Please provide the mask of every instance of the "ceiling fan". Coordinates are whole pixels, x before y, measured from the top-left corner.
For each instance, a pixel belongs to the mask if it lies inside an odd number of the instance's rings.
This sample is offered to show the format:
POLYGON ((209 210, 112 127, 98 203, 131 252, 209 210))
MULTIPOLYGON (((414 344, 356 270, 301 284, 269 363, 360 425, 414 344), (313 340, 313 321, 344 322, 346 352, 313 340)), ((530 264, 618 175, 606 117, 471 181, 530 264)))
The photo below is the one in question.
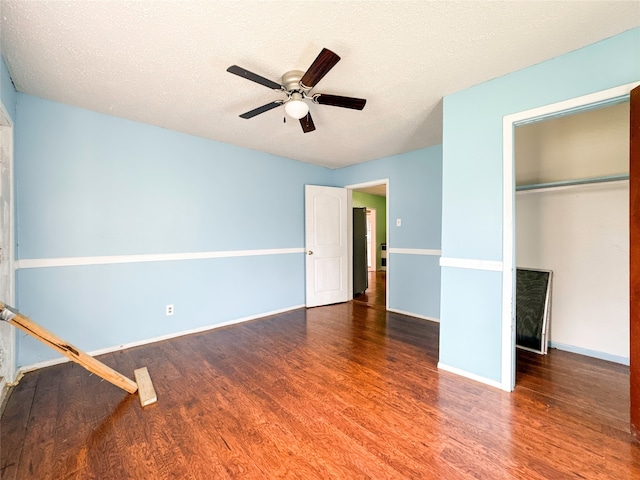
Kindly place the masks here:
POLYGON ((317 104, 362 110, 366 103, 365 99, 318 93, 311 93, 316 84, 333 68, 340 59, 338 55, 328 49, 324 48, 306 71, 293 70, 285 73, 282 77, 282 85, 235 65, 229 67, 227 71, 234 74, 265 86, 271 89, 284 92, 288 98, 281 100, 277 100, 240 115, 241 118, 248 119, 284 104, 287 115, 299 120, 304 133, 314 131, 315 127, 309 111, 309 106, 305 99, 317 104))

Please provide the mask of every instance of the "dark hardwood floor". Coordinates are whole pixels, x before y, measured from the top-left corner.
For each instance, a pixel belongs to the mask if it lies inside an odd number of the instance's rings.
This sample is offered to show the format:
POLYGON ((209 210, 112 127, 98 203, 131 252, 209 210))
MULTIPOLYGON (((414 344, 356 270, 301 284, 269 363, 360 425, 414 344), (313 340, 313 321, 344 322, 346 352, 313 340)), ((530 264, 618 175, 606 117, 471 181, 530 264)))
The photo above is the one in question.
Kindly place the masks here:
POLYGON ((437 369, 439 324, 391 313, 356 302, 349 303, 292 312, 101 356, 105 363, 130 376, 136 367, 148 366, 158 397, 158 403, 142 409, 138 400, 70 362, 28 373, 9 397, 2 419, 0 437, 2 479, 270 479, 274 478, 313 479, 624 479, 640 478, 640 449, 629 433, 628 367, 553 350, 545 357, 518 351, 517 388, 510 394, 437 369))

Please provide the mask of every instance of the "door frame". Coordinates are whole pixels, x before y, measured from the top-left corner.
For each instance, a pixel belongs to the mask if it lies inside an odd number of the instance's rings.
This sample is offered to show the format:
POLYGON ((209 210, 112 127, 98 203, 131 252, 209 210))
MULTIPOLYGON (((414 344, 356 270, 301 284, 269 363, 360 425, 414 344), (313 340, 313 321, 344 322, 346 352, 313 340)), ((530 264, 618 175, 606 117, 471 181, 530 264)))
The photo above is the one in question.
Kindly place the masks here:
POLYGON ((515 287, 515 220, 514 131, 516 126, 522 125, 616 103, 628 99, 630 91, 640 83, 634 82, 590 94, 512 114, 503 117, 503 217, 502 226, 503 230, 502 267, 502 322, 501 333, 502 337, 501 388, 509 392, 514 389, 516 369, 515 360, 515 301, 514 297, 515 287))
MULTIPOLYGON (((13 136, 14 128, 13 122, 2 102, 0 100, 0 135, 6 135, 8 139, 8 161, 9 191, 9 244, 7 247, 7 258, 9 266, 9 297, 5 300, 14 307, 15 305, 15 209, 14 168, 14 140, 13 136)), ((13 347, 8 354, 7 362, 10 366, 5 384, 14 384, 16 377, 16 334, 14 326, 9 328, 10 333, 9 342, 13 347)), ((4 389, 0 388, 0 397, 4 389)), ((0 404, 4 399, 0 398, 0 404)))
MULTIPOLYGON (((352 194, 353 190, 380 185, 385 185, 386 189, 386 236, 385 240, 387 247, 387 253, 389 250, 389 237, 390 187, 390 180, 386 178, 355 184, 348 185, 344 187, 349 191, 347 196, 348 208, 352 212, 352 194)), ((349 277, 353 279, 353 220, 352 215, 348 215, 348 240, 349 250, 348 259, 349 277)), ((388 310, 389 306, 389 302, 390 284, 392 276, 392 263, 387 259, 385 299, 385 309, 388 310)), ((353 299, 353 281, 350 282, 349 299, 353 299)))

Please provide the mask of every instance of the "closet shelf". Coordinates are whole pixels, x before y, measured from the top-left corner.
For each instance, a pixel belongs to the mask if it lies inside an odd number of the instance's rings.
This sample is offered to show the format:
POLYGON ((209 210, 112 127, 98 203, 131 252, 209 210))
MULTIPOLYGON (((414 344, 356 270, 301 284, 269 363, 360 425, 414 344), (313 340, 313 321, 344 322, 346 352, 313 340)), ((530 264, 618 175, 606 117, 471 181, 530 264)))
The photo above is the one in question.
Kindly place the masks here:
POLYGON ((543 183, 516 186, 516 191, 524 191, 572 186, 620 181, 629 179, 629 174, 623 174, 619 175, 614 175, 582 179, 567 180, 563 181, 543 183))

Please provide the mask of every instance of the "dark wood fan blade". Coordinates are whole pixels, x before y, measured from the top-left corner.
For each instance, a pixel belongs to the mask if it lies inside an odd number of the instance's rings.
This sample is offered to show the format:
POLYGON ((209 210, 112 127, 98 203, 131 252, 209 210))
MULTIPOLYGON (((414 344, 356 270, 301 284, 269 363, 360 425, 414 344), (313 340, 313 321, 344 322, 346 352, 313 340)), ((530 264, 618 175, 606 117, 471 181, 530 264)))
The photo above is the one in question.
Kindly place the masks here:
POLYGON ((282 105, 283 101, 275 101, 257 108, 240 115, 240 117, 245 119, 249 119, 260 114, 282 105))
POLYGON ((299 119, 302 129, 304 133, 308 133, 315 130, 315 126, 311 116, 308 112, 306 116, 299 119))
POLYGON ((363 109, 366 103, 366 99, 364 99, 325 94, 317 94, 313 96, 314 102, 321 104, 353 109, 359 110, 363 109))
POLYGON ((276 90, 280 90, 284 88, 279 84, 263 77, 247 70, 236 65, 233 65, 227 69, 227 71, 234 74, 270 88, 276 90))
POLYGON ((325 48, 323 49, 305 73, 300 82, 304 87, 311 88, 315 86, 335 65, 340 59, 338 55, 331 51, 325 48))

